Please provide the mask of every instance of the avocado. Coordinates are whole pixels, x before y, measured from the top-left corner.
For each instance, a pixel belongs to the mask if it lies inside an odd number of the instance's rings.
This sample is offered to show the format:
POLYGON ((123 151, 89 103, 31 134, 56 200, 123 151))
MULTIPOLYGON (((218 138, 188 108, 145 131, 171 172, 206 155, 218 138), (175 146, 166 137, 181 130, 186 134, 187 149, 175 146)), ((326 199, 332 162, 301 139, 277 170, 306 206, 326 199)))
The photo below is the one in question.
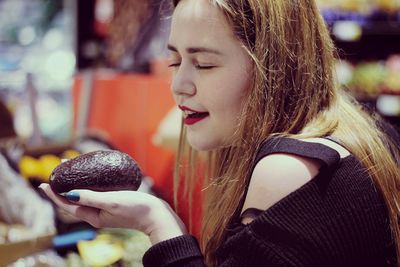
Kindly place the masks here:
POLYGON ((96 191, 100 191, 137 190, 140 186, 143 175, 137 163, 128 155, 119 151, 113 150, 101 150, 83 154, 73 159, 64 162, 57 166, 52 173, 49 179, 51 188, 58 193, 63 193, 75 189, 88 189, 96 191))

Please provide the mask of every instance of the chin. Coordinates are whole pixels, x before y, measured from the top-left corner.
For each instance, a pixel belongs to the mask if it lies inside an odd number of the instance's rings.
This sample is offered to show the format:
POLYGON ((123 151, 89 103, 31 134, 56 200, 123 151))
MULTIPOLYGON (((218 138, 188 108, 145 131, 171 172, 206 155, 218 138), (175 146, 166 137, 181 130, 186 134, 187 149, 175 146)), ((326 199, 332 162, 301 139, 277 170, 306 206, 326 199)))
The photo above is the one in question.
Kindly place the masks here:
POLYGON ((208 146, 200 145, 189 143, 191 147, 197 151, 202 151, 204 152, 213 150, 217 148, 218 147, 208 146))
POLYGON ((213 143, 214 142, 203 142, 206 140, 200 140, 202 141, 197 140, 193 140, 189 138, 188 137, 188 142, 192 148, 198 151, 210 151, 219 148, 220 146, 217 142, 213 143))

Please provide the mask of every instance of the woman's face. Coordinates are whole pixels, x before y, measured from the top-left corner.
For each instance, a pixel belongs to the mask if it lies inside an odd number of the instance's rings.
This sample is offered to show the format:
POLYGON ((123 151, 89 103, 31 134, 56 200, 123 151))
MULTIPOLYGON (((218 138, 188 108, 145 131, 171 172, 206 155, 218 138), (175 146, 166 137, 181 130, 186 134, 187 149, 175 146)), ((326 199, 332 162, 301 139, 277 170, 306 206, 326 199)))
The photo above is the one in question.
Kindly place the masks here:
POLYGON ((173 69, 172 89, 175 100, 184 113, 184 122, 187 129, 187 138, 192 147, 198 150, 209 150, 228 145, 232 142, 232 137, 238 124, 238 120, 243 104, 243 98, 250 85, 250 74, 251 60, 239 41, 235 37, 230 26, 221 11, 206 0, 184 0, 179 3, 174 12, 172 19, 171 32, 169 40, 170 60, 170 65, 173 69))

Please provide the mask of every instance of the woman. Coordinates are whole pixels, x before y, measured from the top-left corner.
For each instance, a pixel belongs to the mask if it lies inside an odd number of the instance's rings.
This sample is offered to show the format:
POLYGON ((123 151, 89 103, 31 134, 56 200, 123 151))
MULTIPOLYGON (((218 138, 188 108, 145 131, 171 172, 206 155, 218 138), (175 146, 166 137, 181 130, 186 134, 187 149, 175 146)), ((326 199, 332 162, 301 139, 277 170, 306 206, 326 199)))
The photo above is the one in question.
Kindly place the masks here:
POLYGON ((101 193, 84 190, 75 190, 65 195, 69 201, 57 196, 45 184, 41 187, 57 204, 76 216, 98 227, 124 227, 138 229, 149 235, 153 245, 145 255, 143 261, 146 266, 396 266, 396 256, 399 252, 398 204, 399 200, 399 151, 360 107, 339 93, 335 86, 333 72, 334 61, 332 41, 313 0, 250 0, 236 1, 176 0, 168 48, 171 52, 171 66, 173 70, 172 91, 178 105, 183 111, 183 127, 178 158, 176 176, 183 171, 181 166, 188 166, 186 179, 195 178, 194 163, 200 161, 196 151, 204 151, 208 158, 206 196, 204 223, 200 246, 195 238, 187 234, 185 227, 169 206, 157 198, 138 192, 111 192, 101 193), (185 156, 183 152, 189 152, 189 165, 185 156))

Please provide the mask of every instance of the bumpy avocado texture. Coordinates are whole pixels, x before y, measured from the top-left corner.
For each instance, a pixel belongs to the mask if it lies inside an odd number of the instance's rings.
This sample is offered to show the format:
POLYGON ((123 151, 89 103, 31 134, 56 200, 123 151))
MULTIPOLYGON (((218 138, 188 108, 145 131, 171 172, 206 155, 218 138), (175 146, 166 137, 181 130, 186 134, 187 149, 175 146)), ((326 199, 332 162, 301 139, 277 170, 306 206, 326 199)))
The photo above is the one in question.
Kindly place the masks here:
POLYGON ((128 155, 119 151, 113 150, 106 150, 87 153, 62 163, 53 171, 50 177, 50 187, 56 192, 60 193, 67 192, 74 189, 88 189, 96 191, 136 190, 139 188, 143 175, 137 163, 128 155))

